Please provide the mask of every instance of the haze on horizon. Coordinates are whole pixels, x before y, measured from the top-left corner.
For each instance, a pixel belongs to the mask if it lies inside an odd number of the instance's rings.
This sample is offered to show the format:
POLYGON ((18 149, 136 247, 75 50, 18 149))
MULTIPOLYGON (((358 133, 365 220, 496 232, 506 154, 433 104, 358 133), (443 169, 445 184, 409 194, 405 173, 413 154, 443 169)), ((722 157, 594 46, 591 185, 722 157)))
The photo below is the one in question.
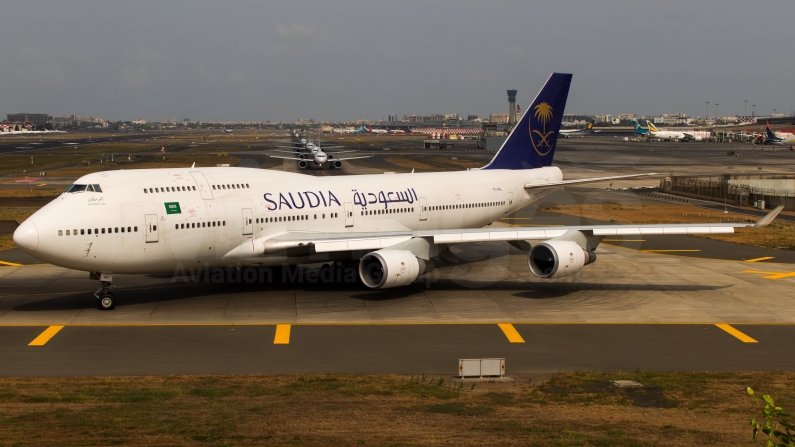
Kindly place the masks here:
POLYGON ((744 114, 743 99, 756 106, 757 116, 777 111, 788 115, 795 104, 792 82, 795 65, 791 47, 795 3, 790 0, 755 2, 728 0, 645 2, 629 1, 501 2, 408 2, 376 3, 360 1, 322 2, 178 2, 5 2, 0 19, 0 113, 40 113, 92 115, 112 120, 188 118, 205 121, 264 121, 385 119, 389 115, 445 113, 474 114, 507 113, 506 88, 518 88, 518 104, 524 108, 554 70, 575 74, 566 113, 636 113, 640 115, 675 113, 704 117, 708 100, 712 117, 717 101, 720 116, 744 114))

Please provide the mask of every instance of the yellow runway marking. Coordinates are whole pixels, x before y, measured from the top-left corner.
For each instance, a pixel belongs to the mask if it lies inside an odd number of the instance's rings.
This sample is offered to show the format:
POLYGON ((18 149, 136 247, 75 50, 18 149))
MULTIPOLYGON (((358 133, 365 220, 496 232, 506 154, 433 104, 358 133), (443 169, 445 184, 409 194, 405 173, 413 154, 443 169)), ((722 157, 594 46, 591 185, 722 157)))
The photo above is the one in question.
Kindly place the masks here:
POLYGON ((46 186, 48 184, 45 183, 43 184, 36 185, 40 187, 42 186, 46 186))
POLYGON ((500 218, 500 220, 532 220, 532 218, 500 218))
POLYGON ((644 242, 647 240, 631 239, 603 239, 602 242, 644 242))
POLYGON ((746 273, 751 273, 769 275, 761 277, 764 279, 779 279, 791 277, 795 277, 795 271, 791 272, 773 272, 753 270, 742 270, 746 273))
POLYGON ((759 343, 754 339, 752 338, 728 324, 716 324, 714 325, 723 330, 733 336, 745 343, 759 343))
POLYGON ((50 326, 45 330, 37 337, 32 341, 30 342, 28 346, 42 346, 46 344, 49 340, 61 330, 64 326, 61 325, 57 326, 50 326))
POLYGON ((274 344, 289 344, 290 339, 291 325, 289 324, 277 324, 276 329, 274 340, 274 344))
POLYGON ((17 266, 22 266, 22 264, 15 263, 3 261, 0 261, 0 265, 12 266, 16 267, 17 266))
POLYGON ((510 343, 524 343, 524 340, 512 324, 498 324, 499 327, 503 332, 508 339, 510 343))
POLYGON ((770 256, 766 257, 762 257, 753 259, 746 260, 745 262, 756 262, 763 261, 771 259, 774 259, 774 257, 770 256))
POLYGON ((646 252, 650 252, 655 253, 659 252, 663 253, 668 252, 699 252, 702 250, 688 249, 675 250, 655 249, 649 249, 645 250, 641 250, 639 251, 646 252))

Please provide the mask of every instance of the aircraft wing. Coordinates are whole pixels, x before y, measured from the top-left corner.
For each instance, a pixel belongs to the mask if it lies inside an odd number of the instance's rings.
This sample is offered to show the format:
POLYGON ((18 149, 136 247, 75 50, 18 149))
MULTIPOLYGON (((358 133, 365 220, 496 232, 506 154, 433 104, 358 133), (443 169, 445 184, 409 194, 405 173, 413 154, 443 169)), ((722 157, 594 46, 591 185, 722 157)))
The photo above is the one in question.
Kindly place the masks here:
POLYGON ((355 159, 371 158, 373 156, 371 155, 369 156, 352 157, 342 158, 334 158, 330 161, 343 161, 355 159))
POLYGON ((640 177, 655 175, 657 173, 646 173, 642 174, 636 174, 617 176, 600 177, 580 179, 566 180, 555 182, 532 182, 525 184, 524 188, 527 190, 538 189, 542 189, 552 187, 596 182, 640 177))
POLYGON ((429 230, 384 232, 327 233, 289 232, 276 236, 248 241, 226 254, 226 258, 243 259, 278 253, 323 253, 380 249, 394 246, 415 238, 423 238, 434 244, 454 244, 501 241, 505 242, 520 241, 545 241, 563 236, 571 232, 579 232, 587 238, 596 237, 599 241, 607 236, 678 235, 707 234, 732 234, 735 228, 759 228, 769 225, 784 207, 779 206, 754 224, 727 223, 675 224, 626 225, 590 225, 568 226, 482 228, 475 229, 429 230))
POLYGON ((266 155, 272 158, 276 158, 285 159, 301 161, 310 161, 310 159, 303 159, 295 157, 287 157, 283 156, 271 155, 266 155))

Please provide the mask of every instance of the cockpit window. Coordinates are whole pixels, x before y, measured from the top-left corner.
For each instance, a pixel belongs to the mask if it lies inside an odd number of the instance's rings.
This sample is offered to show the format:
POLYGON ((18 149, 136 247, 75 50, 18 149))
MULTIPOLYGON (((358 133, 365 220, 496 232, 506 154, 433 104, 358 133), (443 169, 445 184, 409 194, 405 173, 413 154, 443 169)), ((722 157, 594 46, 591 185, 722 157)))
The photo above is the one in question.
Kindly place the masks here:
POLYGON ((97 184, 89 185, 73 184, 65 191, 68 193, 74 193, 86 191, 93 192, 102 192, 100 185, 97 184))

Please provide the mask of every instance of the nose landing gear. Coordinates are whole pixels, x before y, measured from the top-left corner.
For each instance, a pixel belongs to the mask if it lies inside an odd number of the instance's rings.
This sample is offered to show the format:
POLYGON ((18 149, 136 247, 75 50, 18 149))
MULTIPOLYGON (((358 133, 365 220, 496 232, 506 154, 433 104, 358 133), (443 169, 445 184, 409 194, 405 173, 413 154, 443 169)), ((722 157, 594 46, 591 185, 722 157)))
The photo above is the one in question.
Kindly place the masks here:
POLYGON ((112 274, 93 272, 89 275, 91 279, 96 279, 100 280, 100 288, 96 291, 94 295, 97 299, 97 306, 99 310, 114 310, 116 303, 116 296, 109 290, 116 287, 112 285, 112 274))

